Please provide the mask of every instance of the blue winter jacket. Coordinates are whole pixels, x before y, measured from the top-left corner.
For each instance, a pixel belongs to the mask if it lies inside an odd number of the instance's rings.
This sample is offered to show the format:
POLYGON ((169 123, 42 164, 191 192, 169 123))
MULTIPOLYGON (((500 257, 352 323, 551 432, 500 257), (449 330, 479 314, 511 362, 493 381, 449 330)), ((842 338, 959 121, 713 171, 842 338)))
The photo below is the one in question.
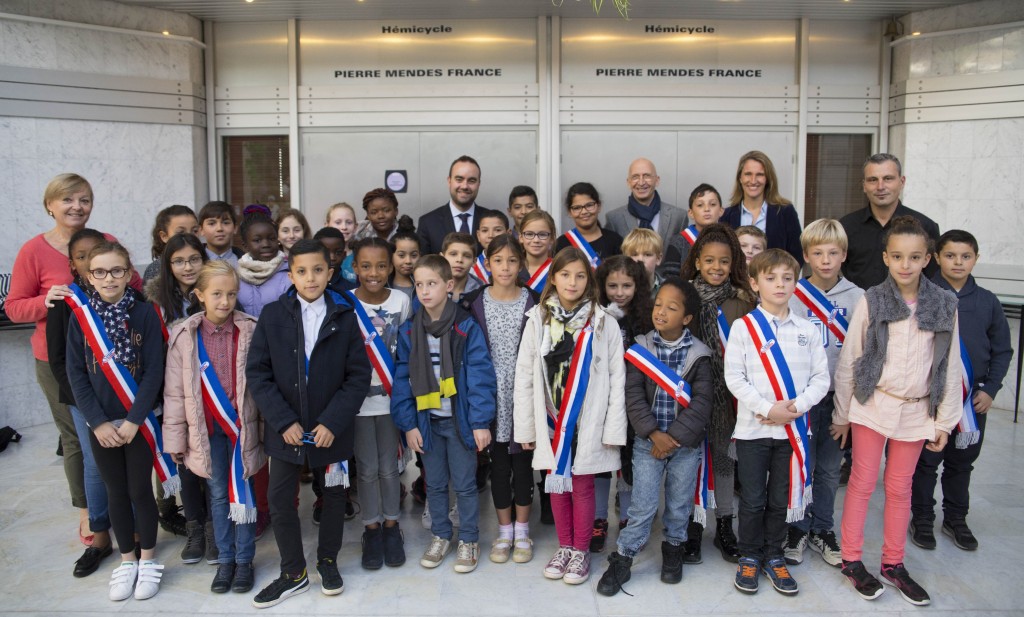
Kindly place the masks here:
MULTIPOLYGON (((451 338, 455 376, 456 394, 452 399, 456 431, 467 449, 477 450, 472 430, 489 429, 496 412, 496 377, 485 337, 479 325, 465 309, 457 306, 456 321, 451 338)), ((411 318, 400 327, 396 358, 396 372, 391 401, 391 414, 396 425, 403 434, 413 428, 419 428, 424 441, 423 450, 431 450, 430 412, 417 410, 409 376, 409 367, 413 319, 411 318)))

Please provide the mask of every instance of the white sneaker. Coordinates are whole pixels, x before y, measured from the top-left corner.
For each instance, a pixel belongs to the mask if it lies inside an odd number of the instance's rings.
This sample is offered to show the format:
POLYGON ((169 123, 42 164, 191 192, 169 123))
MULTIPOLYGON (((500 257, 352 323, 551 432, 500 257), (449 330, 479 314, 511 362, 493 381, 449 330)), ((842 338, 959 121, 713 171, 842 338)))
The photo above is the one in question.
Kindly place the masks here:
POLYGON ((163 565, 150 560, 143 560, 139 562, 137 582, 135 589, 134 596, 135 600, 145 600, 154 596, 159 592, 162 575, 163 565))
POLYGON ((109 598, 113 601, 122 601, 127 599, 132 596, 139 568, 138 562, 131 561, 129 562, 122 562, 118 567, 113 570, 109 586, 109 598))
POLYGON ((430 513, 428 504, 424 504, 424 508, 423 512, 421 516, 421 523, 424 528, 430 530, 432 526, 432 519, 430 513))
POLYGON ((443 561, 450 550, 451 545, 449 540, 434 536, 430 544, 421 558, 420 562, 421 566, 430 569, 438 567, 443 561))
POLYGON ((449 519, 454 527, 459 527, 460 523, 460 517, 459 512, 456 505, 452 505, 449 512, 449 519))
POLYGON ((479 546, 477 542, 469 542, 459 541, 456 552, 456 561, 454 565, 454 571, 460 573, 469 573, 477 568, 479 556, 479 546))

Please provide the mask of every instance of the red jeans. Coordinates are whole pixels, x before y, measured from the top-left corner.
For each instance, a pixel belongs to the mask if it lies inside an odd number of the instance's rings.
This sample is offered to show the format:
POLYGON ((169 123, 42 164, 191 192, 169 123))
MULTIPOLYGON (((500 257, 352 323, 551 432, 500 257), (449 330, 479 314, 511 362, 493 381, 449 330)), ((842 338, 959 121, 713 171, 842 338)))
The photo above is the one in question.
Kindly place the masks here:
POLYGON ((561 493, 550 493, 550 500, 560 547, 570 546, 588 553, 593 530, 593 525, 596 506, 594 491, 594 475, 574 475, 572 477, 573 492, 561 493))
POLYGON ((921 453, 924 440, 911 442, 888 440, 888 449, 886 453, 886 437, 864 426, 852 422, 852 470, 846 490, 841 524, 842 540, 842 558, 846 561, 861 561, 865 525, 870 499, 877 482, 880 464, 884 453, 886 458, 884 477, 885 501, 884 506, 882 564, 897 564, 903 561, 908 527, 911 516, 911 504, 912 482, 918 459, 921 453))

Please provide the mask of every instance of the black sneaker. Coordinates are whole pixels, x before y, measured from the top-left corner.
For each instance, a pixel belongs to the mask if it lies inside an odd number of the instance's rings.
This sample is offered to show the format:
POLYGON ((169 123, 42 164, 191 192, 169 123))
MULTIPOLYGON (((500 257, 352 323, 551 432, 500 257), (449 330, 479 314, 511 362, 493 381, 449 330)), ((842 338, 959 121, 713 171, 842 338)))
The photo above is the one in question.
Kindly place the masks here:
POLYGON ((590 552, 598 553, 603 552, 606 543, 609 524, 606 519, 595 519, 593 524, 592 535, 589 547, 590 552))
POLYGON ((867 571, 861 560, 847 562, 843 561, 841 571, 853 585, 856 592, 865 600, 873 600, 879 597, 884 592, 884 588, 878 580, 867 571))
POLYGON ((309 587, 309 581, 305 569, 297 578, 283 572, 280 577, 272 582, 254 597, 252 603, 255 608, 266 608, 277 605, 290 597, 307 591, 309 587))
POLYGON ((933 531, 933 524, 929 522, 919 521, 912 520, 909 526, 909 531, 912 543, 923 549, 932 550, 936 548, 936 540, 933 531))
POLYGON ((978 549, 978 542, 964 519, 944 519, 941 530, 943 534, 949 536, 957 547, 966 551, 973 551, 978 549))
POLYGON ((608 567, 599 580, 597 587, 597 591, 602 595, 610 597, 616 595, 622 589, 622 585, 630 580, 631 576, 631 567, 633 562, 632 558, 626 557, 620 554, 617 551, 610 554, 608 558, 608 567))
POLYGON ((384 563, 384 542, 383 531, 380 525, 375 528, 365 528, 361 539, 362 547, 362 555, 361 564, 364 569, 371 570, 377 570, 383 567, 384 563))
POLYGON ((687 539, 683 546, 684 547, 683 560, 684 564, 698 564, 702 563, 702 554, 701 549, 702 537, 704 529, 702 525, 691 520, 688 524, 687 531, 687 539))
POLYGON ((231 589, 235 573, 235 564, 219 564, 216 574, 211 584, 211 592, 216 593, 226 593, 231 589))
POLYGON ((320 558, 317 563, 317 570, 321 579, 321 590, 324 595, 340 595, 344 590, 344 585, 343 580, 338 570, 335 560, 330 558, 320 558))
POLYGON ((82 578, 88 576, 97 570, 101 561, 112 554, 112 543, 108 543, 107 547, 99 548, 95 546, 90 546, 86 548, 83 554, 75 563, 73 574, 75 578, 82 578))
POLYGON ((421 505, 426 503, 426 495, 425 482, 422 475, 415 480, 414 480, 411 486, 411 491, 415 501, 421 505))
POLYGON ((536 485, 539 487, 541 507, 541 513, 540 520, 543 525, 554 525, 554 520, 553 511, 551 506, 550 495, 544 491, 544 485, 542 481, 536 485))
POLYGON ((383 529, 384 553, 384 562, 387 567, 399 567, 405 564, 406 558, 404 547, 404 537, 397 522, 394 526, 389 527, 385 525, 383 529))
POLYGON ((158 520, 161 528, 174 535, 187 536, 187 522, 184 516, 180 511, 183 507, 175 504, 174 498, 159 502, 160 506, 158 520))
POLYGON ((683 561, 684 547, 681 545, 673 545, 666 541, 662 541, 662 557, 663 559, 660 580, 664 583, 669 584, 677 584, 682 581, 683 573, 683 561))
POLYGON ((838 567, 842 567, 841 548, 832 529, 824 532, 811 532, 808 537, 808 545, 820 553, 824 561, 832 566, 838 567))
POLYGON ((187 529, 186 542, 180 554, 181 559, 184 564, 192 564, 197 563, 202 560, 206 553, 206 538, 204 525, 198 521, 187 521, 187 529))
POLYGON ((775 589, 780 593, 787 595, 794 595, 798 593, 798 587, 797 583, 790 574, 784 558, 778 557, 766 561, 761 568, 762 572, 767 576, 775 589))
POLYGON ((784 554, 785 562, 790 565, 797 565, 802 563, 803 559, 803 555, 808 542, 808 534, 794 526, 790 526, 788 530, 788 536, 787 541, 784 547, 784 554))
POLYGON ((320 525, 322 516, 323 506, 323 497, 318 497, 315 501, 313 505, 312 512, 312 521, 314 525, 320 525))
POLYGON ((254 587, 254 566, 250 563, 236 564, 234 578, 231 586, 231 590, 236 593, 248 593, 254 587))
POLYGON ((758 589, 758 582, 760 565, 757 559, 745 557, 738 558, 738 564, 734 582, 735 587, 743 593, 752 594, 756 593, 758 589))
POLYGON ((717 518, 716 534, 713 542, 714 546, 720 549, 723 559, 728 562, 737 563, 740 556, 737 544, 737 539, 732 527, 733 516, 721 517, 717 518))
POLYGON ((900 593, 904 600, 916 606, 924 606, 930 604, 930 598, 926 591, 917 583, 911 578, 903 563, 892 565, 882 564, 881 574, 883 582, 896 588, 900 593))

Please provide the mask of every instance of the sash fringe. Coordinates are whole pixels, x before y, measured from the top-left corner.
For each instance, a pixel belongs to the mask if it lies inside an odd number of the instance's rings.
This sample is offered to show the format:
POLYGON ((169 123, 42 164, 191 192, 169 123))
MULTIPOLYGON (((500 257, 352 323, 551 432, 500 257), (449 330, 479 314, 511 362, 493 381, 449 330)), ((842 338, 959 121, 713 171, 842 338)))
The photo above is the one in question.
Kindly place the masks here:
POLYGON ((180 493, 181 489, 181 482, 180 475, 174 474, 161 483, 165 495, 176 495, 180 493))
POLYGON ((258 513, 255 507, 247 507, 243 504, 230 503, 229 506, 229 517, 235 524, 251 524, 256 522, 258 513))
POLYGON ((958 432, 955 439, 955 449, 965 449, 972 445, 977 444, 980 440, 980 430, 973 430, 975 431, 958 432))
POLYGON ((552 473, 548 473, 545 478, 545 492, 558 494, 569 493, 573 492, 572 480, 571 476, 560 476, 552 473))
POLYGON ((347 489, 350 485, 350 479, 347 471, 337 471, 335 472, 331 472, 325 473, 325 480, 324 482, 326 487, 331 487, 340 486, 347 489))
POLYGON ((695 506, 693 512, 693 521, 699 524, 706 529, 707 513, 705 507, 695 506))

